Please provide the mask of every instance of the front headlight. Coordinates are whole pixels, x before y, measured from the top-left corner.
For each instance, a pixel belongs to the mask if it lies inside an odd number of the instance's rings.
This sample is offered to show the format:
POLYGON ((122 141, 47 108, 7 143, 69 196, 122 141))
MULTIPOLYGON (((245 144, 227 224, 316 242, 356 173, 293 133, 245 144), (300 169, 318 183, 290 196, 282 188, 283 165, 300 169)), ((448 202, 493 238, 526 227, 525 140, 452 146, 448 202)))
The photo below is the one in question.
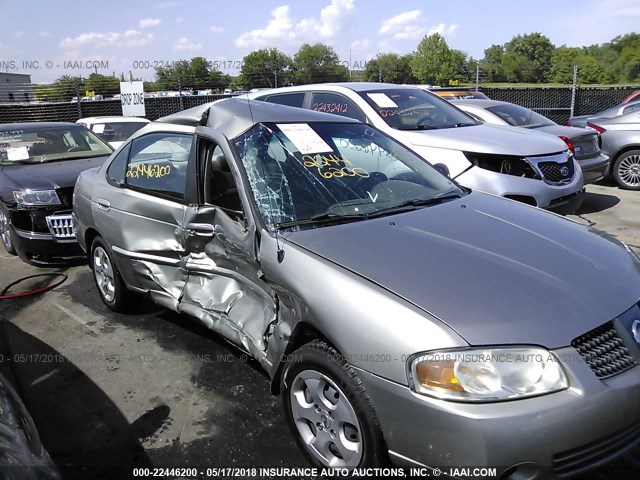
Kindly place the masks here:
POLYGON ((61 204, 60 200, 55 190, 43 190, 33 191, 28 189, 23 191, 13 191, 13 195, 16 201, 20 205, 28 206, 49 205, 57 205, 61 204))
POLYGON ((412 387, 415 392, 444 399, 471 402, 482 402, 520 398, 548 393, 568 388, 568 380, 557 358, 550 351, 540 348, 519 347, 517 348, 494 348, 431 352, 414 357, 409 363, 412 387))

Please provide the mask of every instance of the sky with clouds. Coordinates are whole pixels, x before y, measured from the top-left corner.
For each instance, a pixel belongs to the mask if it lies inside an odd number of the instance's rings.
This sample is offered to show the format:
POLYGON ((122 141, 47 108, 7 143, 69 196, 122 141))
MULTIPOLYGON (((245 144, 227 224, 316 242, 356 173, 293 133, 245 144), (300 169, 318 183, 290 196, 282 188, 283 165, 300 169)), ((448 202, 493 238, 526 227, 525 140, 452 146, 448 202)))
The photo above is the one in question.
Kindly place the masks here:
POLYGON ((379 0, 238 0, 234 2, 208 0, 161 0, 157 2, 122 0, 113 0, 99 4, 82 4, 69 0, 46 1, 0 0, 0 17, 4 20, 0 35, 0 71, 31 74, 33 82, 49 82, 63 74, 87 76, 94 71, 86 65, 96 65, 100 74, 133 74, 136 78, 153 79, 154 65, 200 56, 220 61, 224 73, 234 74, 243 57, 254 49, 275 47, 292 56, 303 43, 323 43, 332 45, 342 61, 358 67, 381 52, 409 53, 415 50, 420 39, 433 32, 442 33, 451 48, 459 49, 476 58, 482 58, 484 49, 493 44, 504 44, 515 35, 537 32, 547 35, 555 45, 580 46, 607 42, 617 35, 640 30, 640 0, 538 0, 531 2, 488 0, 483 2, 460 0, 456 2, 405 0, 394 2, 379 0))

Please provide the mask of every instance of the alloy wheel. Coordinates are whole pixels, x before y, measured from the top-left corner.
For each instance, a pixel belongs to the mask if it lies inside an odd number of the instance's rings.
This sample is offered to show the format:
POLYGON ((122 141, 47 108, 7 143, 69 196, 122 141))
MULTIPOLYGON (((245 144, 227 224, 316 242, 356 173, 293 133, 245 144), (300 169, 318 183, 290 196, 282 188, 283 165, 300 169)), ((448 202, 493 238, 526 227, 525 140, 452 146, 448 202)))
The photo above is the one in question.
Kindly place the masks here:
POLYGON ((116 294, 115 290, 114 271, 109 256, 103 247, 99 245, 94 249, 93 256, 93 267, 96 283, 102 295, 106 301, 111 302, 114 300, 116 294))
POLYGON ((0 237, 3 243, 7 250, 12 250, 12 242, 10 234, 9 225, 9 219, 3 210, 0 207, 0 237))
POLYGON ((618 166, 618 176, 628 187, 640 187, 640 155, 634 154, 627 156, 621 160, 618 166))
POLYGON ((322 464, 332 468, 358 467, 363 455, 363 445, 362 430, 353 406, 341 388, 329 377, 315 370, 303 370, 297 374, 293 380, 290 391, 290 407, 297 430, 309 453, 322 464))

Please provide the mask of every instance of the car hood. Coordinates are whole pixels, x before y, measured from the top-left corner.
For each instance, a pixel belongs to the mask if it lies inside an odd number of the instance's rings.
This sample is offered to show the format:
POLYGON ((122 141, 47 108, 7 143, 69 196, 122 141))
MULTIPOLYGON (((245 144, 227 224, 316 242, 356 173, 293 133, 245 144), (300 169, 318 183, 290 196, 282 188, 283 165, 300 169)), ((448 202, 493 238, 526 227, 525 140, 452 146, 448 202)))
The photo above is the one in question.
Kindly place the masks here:
POLYGON ((370 220, 290 233, 287 240, 362 276, 437 317, 473 345, 512 344, 534 344, 554 348, 569 345, 572 339, 616 317, 640 299, 640 263, 628 249, 610 235, 533 207, 480 193, 472 193, 462 199, 401 214, 370 220))
POLYGON ((73 187, 77 178, 81 172, 90 168, 101 166, 109 155, 97 157, 76 159, 61 161, 54 161, 42 163, 28 164, 21 164, 2 167, 1 174, 5 176, 15 184, 13 188, 27 188, 33 190, 41 190, 54 189, 68 187, 73 187))
POLYGON ((398 131, 400 136, 413 145, 459 150, 477 153, 530 156, 542 155, 558 153, 567 149, 566 145, 560 139, 538 132, 510 126, 480 124, 465 127, 416 131, 398 131))

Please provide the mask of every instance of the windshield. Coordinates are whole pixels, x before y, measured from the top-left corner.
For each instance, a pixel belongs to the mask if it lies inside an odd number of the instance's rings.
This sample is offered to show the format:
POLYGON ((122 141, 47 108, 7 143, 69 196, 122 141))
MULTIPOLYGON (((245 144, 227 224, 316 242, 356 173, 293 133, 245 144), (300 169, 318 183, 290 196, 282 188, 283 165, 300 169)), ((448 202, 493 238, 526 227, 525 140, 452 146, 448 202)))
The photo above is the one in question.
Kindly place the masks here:
POLYGON ((513 104, 501 104, 488 107, 486 109, 499 117, 508 124, 513 126, 517 126, 525 128, 534 128, 555 125, 555 123, 549 119, 529 109, 513 104))
POLYGON ((91 132, 81 127, 72 128, 28 129, 0 130, 0 164, 5 165, 28 163, 40 163, 50 161, 70 160, 76 158, 87 158, 108 155, 113 151, 108 145, 91 132))
POLYGON ((97 123, 92 125, 91 130, 106 142, 123 142, 138 130, 145 126, 148 122, 110 122, 108 123, 97 123))
POLYGON ((416 130, 439 129, 479 125, 479 123, 465 113, 453 106, 448 102, 435 95, 416 88, 398 88, 363 92, 359 93, 369 104, 385 121, 391 127, 400 130, 416 130))
POLYGON ((392 139, 363 124, 327 123, 273 124, 258 124, 236 140, 235 144, 245 169, 256 204, 264 222, 271 229, 286 224, 290 225, 311 220, 346 219, 365 219, 377 214, 395 213, 393 209, 414 201, 431 201, 451 196, 462 196, 464 192, 453 182, 438 172, 426 162, 392 139))

